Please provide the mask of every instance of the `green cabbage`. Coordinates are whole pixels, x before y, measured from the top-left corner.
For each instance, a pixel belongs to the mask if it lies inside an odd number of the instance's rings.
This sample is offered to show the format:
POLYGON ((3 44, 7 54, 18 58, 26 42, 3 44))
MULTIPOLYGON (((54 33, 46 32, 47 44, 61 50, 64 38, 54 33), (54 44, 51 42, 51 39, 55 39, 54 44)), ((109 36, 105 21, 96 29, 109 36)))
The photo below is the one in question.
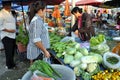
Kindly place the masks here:
POLYGON ((76 51, 76 49, 74 48, 70 48, 72 47, 68 48, 67 47, 66 54, 70 54, 70 55, 75 53, 76 51))
POLYGON ((82 73, 82 76, 83 80, 91 80, 91 74, 87 73, 89 72, 86 72, 82 73))
POLYGON ((87 69, 87 64, 85 63, 81 63, 80 66, 81 69, 83 70, 87 69))
POLYGON ((74 56, 75 61, 76 60, 80 59, 83 55, 83 54, 77 51, 74 56))
POLYGON ((80 60, 73 60, 70 64, 71 67, 74 67, 79 65, 80 64, 80 60))
POLYGON ((76 66, 76 68, 75 66, 73 70, 76 76, 80 76, 84 71, 79 67, 81 66, 76 66))
POLYGON ((84 63, 91 63, 96 62, 97 63, 101 63, 103 60, 102 56, 99 54, 92 54, 90 55, 81 57, 81 62, 84 63))
POLYGON ((74 57, 72 55, 66 54, 64 56, 64 63, 67 64, 69 64, 72 60, 73 62, 74 57))
POLYGON ((80 48, 79 50, 82 54, 86 56, 87 55, 89 54, 88 50, 85 48, 80 48))

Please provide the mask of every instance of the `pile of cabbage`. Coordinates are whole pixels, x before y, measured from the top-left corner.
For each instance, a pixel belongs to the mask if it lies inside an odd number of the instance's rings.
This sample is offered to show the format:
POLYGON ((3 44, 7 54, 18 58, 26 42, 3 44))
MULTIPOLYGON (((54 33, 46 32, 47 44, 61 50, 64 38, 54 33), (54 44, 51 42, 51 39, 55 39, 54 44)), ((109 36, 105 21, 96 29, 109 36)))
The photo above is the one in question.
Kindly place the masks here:
POLYGON ((105 35, 101 34, 97 35, 99 36, 91 37, 90 42, 90 50, 93 52, 101 54, 105 54, 104 53, 109 51, 110 49, 108 45, 106 44, 105 35))
POLYGON ((102 59, 102 55, 90 52, 85 48, 81 48, 80 46, 78 47, 74 48, 76 47, 71 47, 67 48, 63 54, 64 56, 64 60, 63 60, 65 64, 69 64, 70 66, 71 67, 72 67, 76 75, 76 76, 80 76, 85 80, 90 80, 92 75, 93 75, 100 71, 100 69, 99 64, 102 63, 103 57, 102 59))

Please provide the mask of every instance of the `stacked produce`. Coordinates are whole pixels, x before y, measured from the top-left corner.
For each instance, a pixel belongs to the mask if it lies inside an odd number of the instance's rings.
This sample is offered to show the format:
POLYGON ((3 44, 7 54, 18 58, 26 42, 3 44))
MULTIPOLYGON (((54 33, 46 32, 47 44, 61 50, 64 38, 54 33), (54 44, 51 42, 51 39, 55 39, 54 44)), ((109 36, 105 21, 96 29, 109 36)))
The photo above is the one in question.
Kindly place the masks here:
POLYGON ((83 80, 92 80, 90 79, 96 80, 100 79, 101 80, 119 80, 120 72, 119 73, 120 69, 120 56, 111 52, 110 53, 110 49, 106 42, 105 37, 103 34, 98 34, 100 35, 91 38, 90 41, 90 50, 88 50, 85 48, 80 47, 80 43, 76 43, 75 41, 71 39, 72 40, 68 40, 64 39, 66 40, 62 41, 62 43, 60 39, 58 42, 50 41, 54 43, 51 48, 56 51, 56 55, 58 58, 62 58, 64 63, 67 65, 69 65, 74 71, 77 77, 78 76, 82 77, 83 80), (115 75, 115 77, 111 76, 114 75, 115 75), (102 68, 101 70, 101 66, 102 64, 102 68), (106 69, 105 71, 103 70, 106 69))
POLYGON ((97 73, 97 74, 92 76, 92 80, 120 80, 120 72, 115 70, 109 70, 111 71, 107 70, 103 70, 105 71, 101 71, 97 73))

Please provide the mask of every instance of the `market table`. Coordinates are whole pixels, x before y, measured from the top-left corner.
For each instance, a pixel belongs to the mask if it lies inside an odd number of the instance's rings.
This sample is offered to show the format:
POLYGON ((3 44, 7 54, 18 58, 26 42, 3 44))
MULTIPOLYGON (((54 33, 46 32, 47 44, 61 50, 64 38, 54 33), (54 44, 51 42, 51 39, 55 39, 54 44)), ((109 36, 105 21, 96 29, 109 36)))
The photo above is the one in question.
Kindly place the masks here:
MULTIPOLYGON (((56 52, 54 50, 50 50, 48 51, 52 54, 50 55, 53 56, 60 64, 70 67, 72 69, 74 68, 69 65, 70 64, 65 64, 63 60, 63 58, 59 58, 56 56, 56 52)), ((76 76, 76 80, 83 80, 82 77, 78 76, 76 76)), ((100 69, 103 70, 107 70, 102 66, 104 65, 100 64, 100 69)))

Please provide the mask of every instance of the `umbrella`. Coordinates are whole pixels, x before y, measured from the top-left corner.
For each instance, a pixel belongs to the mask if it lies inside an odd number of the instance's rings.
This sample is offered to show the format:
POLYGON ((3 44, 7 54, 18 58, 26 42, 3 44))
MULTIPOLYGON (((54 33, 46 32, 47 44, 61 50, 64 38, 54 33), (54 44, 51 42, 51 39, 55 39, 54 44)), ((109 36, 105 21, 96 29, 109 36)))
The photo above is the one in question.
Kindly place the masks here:
MULTIPOLYGON (((48 5, 58 5, 62 2, 66 0, 41 0, 43 1, 48 5)), ((17 4, 21 5, 21 1, 22 3, 22 5, 27 5, 33 2, 38 1, 36 0, 11 0, 18 3, 17 4)))
POLYGON ((70 16, 71 14, 70 9, 70 5, 68 1, 69 0, 66 0, 64 13, 65 16, 70 16))
POLYGON ((76 6, 85 5, 101 5, 103 2, 96 0, 81 0, 77 2, 76 1, 76 6))
POLYGON ((113 1, 108 1, 104 2, 104 5, 109 6, 114 8, 117 7, 115 8, 119 7, 120 7, 120 0, 111 0, 113 1))

